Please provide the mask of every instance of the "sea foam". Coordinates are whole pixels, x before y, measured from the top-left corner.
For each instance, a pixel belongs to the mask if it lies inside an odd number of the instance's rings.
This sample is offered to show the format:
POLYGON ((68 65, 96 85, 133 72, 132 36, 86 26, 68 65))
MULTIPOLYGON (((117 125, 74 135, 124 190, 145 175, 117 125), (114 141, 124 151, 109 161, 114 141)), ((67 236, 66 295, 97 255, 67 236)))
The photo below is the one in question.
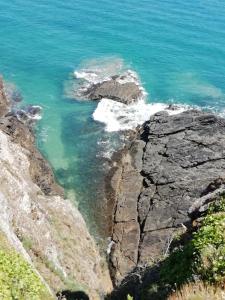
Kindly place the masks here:
POLYGON ((96 109, 93 114, 93 119, 100 122, 105 124, 105 130, 109 132, 129 130, 135 129, 139 125, 141 125, 150 118, 150 116, 160 111, 166 111, 170 114, 177 114, 187 109, 187 106, 176 106, 176 109, 170 110, 167 104, 159 103, 152 103, 146 104, 144 100, 142 99, 135 103, 131 105, 127 105, 108 99, 102 99, 98 104, 96 109))

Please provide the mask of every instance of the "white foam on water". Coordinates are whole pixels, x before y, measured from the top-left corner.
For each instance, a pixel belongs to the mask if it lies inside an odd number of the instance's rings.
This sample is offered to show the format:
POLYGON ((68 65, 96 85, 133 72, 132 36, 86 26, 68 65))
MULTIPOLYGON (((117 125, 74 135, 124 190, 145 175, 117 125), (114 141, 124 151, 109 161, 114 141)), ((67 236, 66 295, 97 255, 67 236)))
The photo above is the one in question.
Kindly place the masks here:
POLYGON ((40 112, 38 113, 33 113, 28 111, 28 112, 27 114, 30 119, 37 120, 41 120, 42 118, 42 114, 41 116, 42 111, 42 107, 38 105, 32 105, 33 110, 34 109, 36 109, 40 112))
POLYGON ((127 105, 108 99, 104 98, 99 102, 97 107, 93 114, 93 119, 104 124, 105 124, 105 130, 109 132, 129 130, 135 129, 138 125, 142 125, 145 121, 149 120, 150 116, 160 111, 167 111, 171 115, 180 113, 188 109, 188 106, 182 105, 177 105, 174 109, 170 109, 167 104, 160 103, 156 103, 146 104, 144 100, 145 99, 141 99, 137 102, 131 105, 127 105))
POLYGON ((85 81, 95 84, 93 83, 98 83, 99 81, 99 79, 98 74, 97 74, 92 71, 87 70, 83 70, 81 71, 76 71, 75 70, 74 75, 76 79, 80 79, 87 80, 85 81))
POLYGON ((110 159, 114 151, 114 147, 112 145, 110 141, 110 139, 106 139, 108 140, 100 140, 96 143, 98 144, 100 149, 101 149, 96 155, 96 157, 104 157, 106 159, 110 159))
POLYGON ((78 82, 80 86, 79 85, 78 91, 83 91, 92 85, 95 84, 108 80, 113 76, 116 75, 120 75, 123 71, 124 67, 124 63, 122 59, 116 58, 107 58, 103 59, 99 59, 87 61, 81 65, 79 69, 74 71, 74 77, 80 82, 78 82))
POLYGON ((35 105, 30 105, 24 108, 18 109, 17 108, 14 112, 18 120, 25 124, 30 125, 34 124, 41 119, 42 119, 41 112, 42 114, 42 107, 35 105))

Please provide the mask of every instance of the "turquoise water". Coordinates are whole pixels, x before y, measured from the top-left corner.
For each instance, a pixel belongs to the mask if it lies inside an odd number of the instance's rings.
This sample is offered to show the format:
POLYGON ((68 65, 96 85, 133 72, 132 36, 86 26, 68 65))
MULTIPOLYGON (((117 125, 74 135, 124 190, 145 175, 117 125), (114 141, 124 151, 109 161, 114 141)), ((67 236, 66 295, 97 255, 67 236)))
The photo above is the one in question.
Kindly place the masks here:
POLYGON ((100 150, 98 141, 112 137, 104 132, 104 125, 93 121, 92 114, 96 107, 96 103, 74 101, 64 96, 64 84, 70 75, 80 64, 83 60, 114 56, 122 59, 139 74, 143 84, 149 95, 149 102, 176 102, 213 108, 221 113, 225 108, 225 1, 193 0, 188 1, 176 0, 159 1, 155 0, 127 0, 123 1, 101 0, 97 1, 89 0, 66 1, 52 0, 14 0, 6 1, 0 0, 0 71, 8 81, 14 82, 21 90, 25 103, 40 104, 43 108, 43 117, 38 125, 37 134, 39 148, 52 164, 59 182, 65 186, 69 196, 73 199, 75 194, 80 208, 88 220, 91 227, 95 227, 96 220, 102 219, 101 227, 104 227, 105 218, 101 218, 106 205, 102 199, 102 168, 101 161, 96 155, 100 150))

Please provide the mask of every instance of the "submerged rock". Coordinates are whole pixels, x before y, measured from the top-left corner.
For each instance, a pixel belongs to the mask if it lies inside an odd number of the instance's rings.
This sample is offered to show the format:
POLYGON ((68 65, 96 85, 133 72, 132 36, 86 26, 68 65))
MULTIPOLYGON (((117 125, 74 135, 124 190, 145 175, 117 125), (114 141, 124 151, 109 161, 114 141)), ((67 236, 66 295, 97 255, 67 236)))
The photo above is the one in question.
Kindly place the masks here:
POLYGON ((167 254, 171 241, 178 230, 189 226, 191 222, 189 211, 193 212, 193 204, 204 203, 205 197, 202 202, 198 200, 209 192, 209 186, 219 178, 225 178, 225 120, 212 114, 194 110, 171 116, 164 112, 159 113, 151 117, 149 122, 145 123, 142 132, 138 138, 131 143, 130 147, 123 152, 122 158, 118 160, 111 179, 111 196, 115 202, 113 220, 112 239, 114 243, 111 253, 111 270, 116 284, 120 283, 122 279, 137 267, 144 267, 159 260, 167 254))

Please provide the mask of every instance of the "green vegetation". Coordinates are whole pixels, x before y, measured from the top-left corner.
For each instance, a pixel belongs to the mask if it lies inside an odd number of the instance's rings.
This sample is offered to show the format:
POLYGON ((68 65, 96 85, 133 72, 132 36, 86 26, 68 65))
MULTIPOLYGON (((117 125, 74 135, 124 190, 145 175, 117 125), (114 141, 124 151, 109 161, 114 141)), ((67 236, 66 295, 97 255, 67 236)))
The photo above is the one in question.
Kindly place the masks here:
POLYGON ((192 243, 197 255, 195 260, 196 264, 196 268, 195 272, 200 275, 203 280, 212 283, 223 283, 225 278, 225 212, 218 212, 218 213, 207 216, 204 220, 200 229, 195 233, 193 238, 192 243))
POLYGON ((208 213, 204 218, 200 227, 197 232, 193 233, 193 237, 184 247, 173 252, 165 261, 162 266, 161 273, 161 277, 164 283, 174 284, 179 286, 188 281, 191 281, 196 276, 209 283, 223 283, 225 276, 225 200, 223 197, 221 201, 210 206, 208 213))
MULTIPOLYGON (((183 246, 181 246, 174 250, 160 265, 160 281, 151 285, 144 293, 145 295, 142 299, 147 299, 154 295, 158 295, 158 299, 165 299, 171 289, 179 289, 186 285, 196 281, 196 279, 200 280, 205 284, 209 286, 213 285, 218 287, 220 286, 224 286, 225 278, 225 200, 223 197, 220 201, 210 206, 207 215, 202 219, 200 228, 197 231, 193 233, 192 238, 183 246)), ((175 299, 187 299, 179 297, 175 299)))
POLYGON ((22 256, 11 249, 6 240, 2 234, 0 234, 0 300, 36 300, 53 299, 39 277, 35 272, 28 262, 26 262, 22 256))

